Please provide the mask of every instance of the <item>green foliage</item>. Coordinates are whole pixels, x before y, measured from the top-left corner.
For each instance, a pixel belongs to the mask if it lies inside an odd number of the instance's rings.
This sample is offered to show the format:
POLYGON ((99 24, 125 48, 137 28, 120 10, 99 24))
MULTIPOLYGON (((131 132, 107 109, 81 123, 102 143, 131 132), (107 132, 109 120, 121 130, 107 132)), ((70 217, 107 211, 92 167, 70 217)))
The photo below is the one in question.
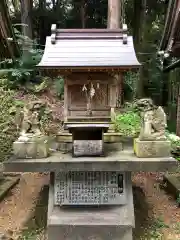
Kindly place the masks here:
POLYGON ((31 50, 29 51, 28 52, 28 58, 22 59, 17 59, 14 61, 11 60, 13 59, 6 59, 2 62, 0 64, 1 68, 0 73, 0 77, 3 78, 7 78, 7 80, 6 84, 7 84, 9 88, 14 88, 18 86, 26 84, 29 81, 34 79, 36 75, 35 67, 38 63, 42 56, 42 52, 39 50, 31 50))
POLYGON ((180 234, 180 222, 175 223, 173 226, 174 231, 175 229, 176 234, 180 234))
POLYGON ((46 89, 50 86, 51 80, 49 77, 41 77, 41 82, 38 84, 33 83, 35 82, 27 82, 27 84, 25 86, 25 90, 29 92, 31 92, 35 94, 45 92, 43 91, 48 90, 46 89))
POLYGON ((119 114, 115 117, 114 124, 115 130, 125 136, 136 137, 140 130, 141 121, 140 117, 138 113, 131 110, 128 110, 127 112, 120 114, 119 114))
POLYGON ((180 205, 180 192, 176 200, 179 205, 180 205))
POLYGON ((171 144, 172 154, 178 159, 176 160, 180 160, 180 137, 176 136, 176 134, 172 133, 171 133, 167 131, 166 135, 168 140, 172 143, 171 144))
POLYGON ((61 77, 57 77, 55 80, 55 87, 58 97, 60 97, 60 99, 62 99, 64 94, 64 79, 61 77))
POLYGON ((152 226, 152 228, 150 234, 150 239, 153 240, 161 240, 162 238, 162 230, 166 228, 168 228, 170 227, 166 224, 165 223, 161 218, 157 218, 154 222, 152 226))
POLYGON ((21 234, 24 234, 20 237, 18 238, 21 240, 30 240, 35 239, 33 240, 37 239, 41 239, 38 237, 41 236, 43 240, 44 239, 46 238, 42 236, 41 235, 44 229, 38 229, 36 230, 29 231, 25 231, 21 234))
POLYGON ((137 86, 137 83, 139 75, 139 72, 127 72, 124 76, 124 98, 127 100, 134 100, 134 99, 136 95, 137 89, 136 90, 137 86))
POLYGON ((21 101, 17 101, 14 99, 15 95, 15 92, 11 90, 5 90, 2 88, 0 88, 0 113, 1 111, 0 118, 0 133, 1 131, 0 138, 0 151, 1 153, 0 158, 0 162, 6 160, 8 156, 9 156, 12 149, 12 145, 13 141, 17 138, 18 134, 14 121, 15 117, 15 113, 17 109, 17 108, 22 107, 23 103, 21 101))
MULTIPOLYGON (((37 45, 36 41, 32 41, 32 40, 24 36, 16 29, 15 30, 15 35, 19 46, 21 50, 22 55, 20 58, 13 60, 15 59, 5 59, 1 62, 0 63, 0 78, 7 79, 4 86, 8 87, 9 88, 15 88, 24 85, 28 82, 33 81, 36 77, 36 71, 35 67, 40 61, 42 57, 43 51, 37 48, 38 45, 37 45), (24 41, 29 47, 23 53, 23 47, 24 41)), ((1 85, 3 84, 1 80, 1 85)))

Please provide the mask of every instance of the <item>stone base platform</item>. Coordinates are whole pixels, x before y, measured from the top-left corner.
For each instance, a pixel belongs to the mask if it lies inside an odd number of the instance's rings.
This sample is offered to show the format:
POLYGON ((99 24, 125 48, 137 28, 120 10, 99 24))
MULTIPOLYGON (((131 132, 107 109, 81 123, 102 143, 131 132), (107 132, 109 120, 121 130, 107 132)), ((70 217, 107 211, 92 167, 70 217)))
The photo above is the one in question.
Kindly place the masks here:
POLYGON ((47 158, 49 154, 49 143, 46 137, 40 137, 39 139, 35 140, 34 141, 30 139, 29 141, 24 141, 18 140, 13 143, 13 152, 16 157, 20 159, 31 158, 35 158, 33 159, 40 158, 47 158))
POLYGON ((48 217, 48 240, 111 240, 132 240, 132 230, 134 227, 134 215, 133 200, 131 180, 131 175, 129 172, 128 176, 127 195, 127 205, 121 205, 117 206, 105 207, 100 206, 98 207, 64 207, 54 206, 54 190, 53 183, 50 187, 49 194, 48 217))
POLYGON ((171 154, 171 145, 170 141, 142 141, 137 138, 137 139, 134 140, 134 151, 137 157, 142 158, 152 158, 169 157, 171 154))
POLYGON ((56 152, 51 155, 47 158, 37 159, 20 159, 14 156, 13 156, 7 161, 3 162, 4 168, 4 172, 41 172, 80 171, 94 171, 92 170, 101 171, 112 171, 137 172, 142 171, 147 172, 151 171, 152 172, 160 171, 162 172, 171 171, 175 171, 178 165, 178 161, 172 157, 154 158, 138 158, 134 153, 132 147, 122 150, 117 147, 115 147, 118 143, 112 146, 114 144, 110 144, 110 150, 106 145, 107 155, 104 157, 89 157, 73 158, 71 153, 64 154, 60 152, 56 152))

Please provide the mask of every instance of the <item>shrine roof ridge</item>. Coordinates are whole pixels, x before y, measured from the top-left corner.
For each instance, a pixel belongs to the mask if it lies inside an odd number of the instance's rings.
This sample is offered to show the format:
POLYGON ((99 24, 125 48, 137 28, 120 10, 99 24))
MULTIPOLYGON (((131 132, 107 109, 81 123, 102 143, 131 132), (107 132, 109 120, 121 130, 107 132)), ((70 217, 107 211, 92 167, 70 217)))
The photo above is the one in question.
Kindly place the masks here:
POLYGON ((51 28, 51 39, 52 43, 56 44, 56 40, 65 39, 123 39, 124 44, 128 43, 127 42, 127 26, 124 24, 122 29, 57 29, 55 24, 53 24, 51 28))

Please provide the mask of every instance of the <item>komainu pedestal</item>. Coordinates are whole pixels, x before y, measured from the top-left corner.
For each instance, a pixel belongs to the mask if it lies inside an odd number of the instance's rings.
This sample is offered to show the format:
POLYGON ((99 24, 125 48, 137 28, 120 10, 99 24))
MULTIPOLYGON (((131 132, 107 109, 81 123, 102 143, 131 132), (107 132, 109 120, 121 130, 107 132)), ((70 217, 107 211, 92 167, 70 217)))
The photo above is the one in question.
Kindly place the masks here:
POLYGON ((134 140, 134 151, 137 157, 144 158, 153 157, 151 158, 160 157, 169 157, 170 155, 171 144, 170 141, 142 141, 137 138, 137 139, 134 140))
POLYGON ((36 138, 32 137, 27 137, 22 139, 21 137, 16 141, 13 144, 13 149, 14 155, 18 158, 22 159, 27 158, 45 158, 49 156, 49 143, 47 137, 43 136, 37 136, 36 138))

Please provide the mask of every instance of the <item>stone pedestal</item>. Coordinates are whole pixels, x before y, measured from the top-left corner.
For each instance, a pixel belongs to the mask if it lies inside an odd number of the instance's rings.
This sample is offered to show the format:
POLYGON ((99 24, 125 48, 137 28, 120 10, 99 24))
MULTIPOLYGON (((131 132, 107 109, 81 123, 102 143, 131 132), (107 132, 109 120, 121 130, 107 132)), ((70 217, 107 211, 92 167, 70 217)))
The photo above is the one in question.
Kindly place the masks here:
POLYGON ((142 141, 137 138, 135 139, 134 140, 134 151, 137 157, 142 158, 143 158, 168 157, 170 156, 171 145, 170 141, 142 141))
POLYGON ((27 140, 20 138, 15 142, 13 144, 13 151, 15 156, 20 159, 29 158, 35 158, 33 159, 42 158, 47 158, 49 154, 49 143, 47 137, 43 136, 40 136, 36 138, 29 138, 25 139, 27 140))
POLYGON ((128 180, 126 188, 127 192, 127 202, 125 205, 111 206, 92 206, 60 207, 54 205, 54 187, 53 183, 50 187, 49 195, 48 214, 48 240, 113 240, 132 240, 132 230, 134 227, 134 213, 133 200, 131 180, 131 174, 127 173, 128 180))

